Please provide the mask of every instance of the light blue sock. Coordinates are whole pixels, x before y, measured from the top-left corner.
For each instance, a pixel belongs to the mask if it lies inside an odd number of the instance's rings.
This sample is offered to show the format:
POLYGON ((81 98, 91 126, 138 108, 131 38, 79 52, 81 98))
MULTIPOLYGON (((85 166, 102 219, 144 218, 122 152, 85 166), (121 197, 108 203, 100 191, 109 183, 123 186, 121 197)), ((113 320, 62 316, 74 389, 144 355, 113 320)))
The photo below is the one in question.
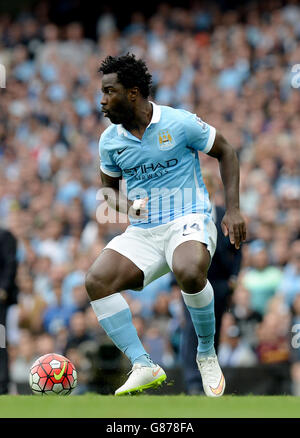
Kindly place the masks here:
POLYGON ((214 297, 211 284, 207 281, 205 288, 201 291, 195 294, 188 294, 182 291, 182 295, 186 305, 190 313, 191 317, 198 338, 197 357, 206 357, 215 355, 214 343, 215 327, 214 297))
POLYGON ((148 354, 145 354, 137 358, 134 362, 134 364, 138 363, 145 366, 152 366, 154 365, 148 354))
POLYGON ((137 334, 137 332, 132 322, 132 314, 126 301, 120 293, 116 293, 107 297, 92 301, 91 304, 94 311, 100 324, 110 338, 119 349, 128 357, 132 364, 136 363, 138 358, 143 364, 150 357, 145 350, 137 334))

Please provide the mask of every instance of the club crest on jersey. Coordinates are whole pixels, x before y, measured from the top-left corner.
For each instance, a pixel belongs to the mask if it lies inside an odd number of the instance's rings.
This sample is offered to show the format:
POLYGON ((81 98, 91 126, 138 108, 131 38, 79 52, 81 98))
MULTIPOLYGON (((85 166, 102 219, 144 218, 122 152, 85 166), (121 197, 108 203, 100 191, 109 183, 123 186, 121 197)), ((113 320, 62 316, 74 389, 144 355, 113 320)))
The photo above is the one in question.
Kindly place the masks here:
POLYGON ((162 150, 167 150, 172 149, 175 145, 174 141, 171 134, 169 130, 160 130, 158 134, 159 144, 159 148, 162 150))

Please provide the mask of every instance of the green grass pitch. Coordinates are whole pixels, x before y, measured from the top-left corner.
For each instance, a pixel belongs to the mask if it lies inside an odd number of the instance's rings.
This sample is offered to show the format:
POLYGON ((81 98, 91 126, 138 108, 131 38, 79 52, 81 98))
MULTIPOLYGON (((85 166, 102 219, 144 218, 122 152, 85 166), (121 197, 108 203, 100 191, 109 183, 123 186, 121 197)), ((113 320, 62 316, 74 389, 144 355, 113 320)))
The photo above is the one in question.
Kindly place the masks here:
POLYGON ((93 394, 87 394, 80 396, 54 397, 26 396, 0 396, 0 418, 7 418, 300 418, 300 398, 289 396, 226 396, 216 399, 208 398, 204 396, 190 396, 182 395, 164 396, 146 395, 118 397, 93 394))

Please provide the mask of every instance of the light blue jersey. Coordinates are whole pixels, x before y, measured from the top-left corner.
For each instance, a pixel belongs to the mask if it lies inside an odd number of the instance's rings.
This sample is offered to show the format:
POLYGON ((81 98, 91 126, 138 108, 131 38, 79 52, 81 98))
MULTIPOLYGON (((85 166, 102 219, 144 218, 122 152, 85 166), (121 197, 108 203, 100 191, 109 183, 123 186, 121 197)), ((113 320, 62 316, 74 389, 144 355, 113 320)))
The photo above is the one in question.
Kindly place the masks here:
POLYGON ((121 177, 126 180, 128 199, 133 200, 148 197, 149 218, 142 220, 130 219, 131 225, 147 228, 160 225, 191 213, 202 213, 209 218, 211 214, 211 207, 207 190, 203 182, 201 174, 198 152, 208 153, 213 145, 216 132, 215 128, 202 121, 199 117, 187 111, 166 106, 160 106, 153 103, 153 116, 141 140, 134 136, 121 125, 112 124, 102 133, 99 144, 99 148, 102 172, 112 177, 121 177))

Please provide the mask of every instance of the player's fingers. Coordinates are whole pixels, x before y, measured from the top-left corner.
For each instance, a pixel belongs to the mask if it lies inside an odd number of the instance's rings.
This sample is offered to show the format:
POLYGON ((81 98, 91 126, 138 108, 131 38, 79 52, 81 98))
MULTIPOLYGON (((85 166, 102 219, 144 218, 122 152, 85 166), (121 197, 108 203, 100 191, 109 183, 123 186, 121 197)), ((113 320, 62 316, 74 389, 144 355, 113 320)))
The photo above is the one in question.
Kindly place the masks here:
POLYGON ((242 225, 242 232, 241 230, 242 240, 245 241, 246 241, 247 236, 246 225, 244 222, 242 225))
POLYGON ((226 225, 222 222, 221 225, 222 230, 225 237, 228 235, 228 230, 226 225))
POLYGON ((235 224, 233 227, 234 242, 236 250, 237 249, 239 249, 241 240, 240 229, 239 230, 239 225, 235 224))
POLYGON ((233 227, 230 227, 229 230, 229 237, 231 244, 235 244, 235 237, 233 227))
POLYGON ((246 227, 244 222, 243 222, 239 224, 238 223, 237 227, 234 232, 235 236, 235 246, 238 250, 242 242, 246 240, 246 227))
POLYGON ((242 222, 239 226, 239 230, 240 240, 239 238, 240 244, 245 241, 246 241, 247 235, 245 222, 242 222))

